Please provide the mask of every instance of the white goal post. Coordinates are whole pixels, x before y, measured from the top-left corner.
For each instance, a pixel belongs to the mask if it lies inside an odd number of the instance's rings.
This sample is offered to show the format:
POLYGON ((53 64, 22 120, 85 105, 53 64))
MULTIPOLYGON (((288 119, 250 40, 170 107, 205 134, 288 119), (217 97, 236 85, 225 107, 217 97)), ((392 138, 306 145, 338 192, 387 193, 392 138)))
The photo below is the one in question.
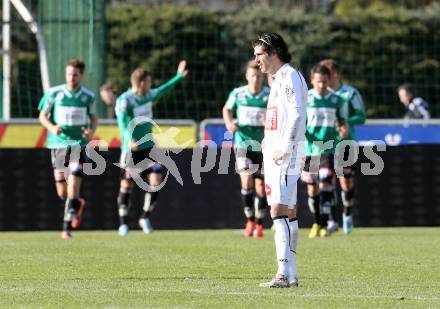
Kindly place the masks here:
POLYGON ((2 33, 3 40, 2 44, 3 64, 3 120, 9 120, 11 117, 10 110, 11 112, 11 56, 10 52, 11 48, 10 21, 11 17, 10 6, 11 3, 28 26, 30 30, 36 37, 37 42, 43 91, 46 92, 50 87, 50 83, 47 60, 47 53, 43 35, 39 26, 28 9, 26 7, 21 0, 3 0, 3 12, 2 16, 3 20, 2 33))

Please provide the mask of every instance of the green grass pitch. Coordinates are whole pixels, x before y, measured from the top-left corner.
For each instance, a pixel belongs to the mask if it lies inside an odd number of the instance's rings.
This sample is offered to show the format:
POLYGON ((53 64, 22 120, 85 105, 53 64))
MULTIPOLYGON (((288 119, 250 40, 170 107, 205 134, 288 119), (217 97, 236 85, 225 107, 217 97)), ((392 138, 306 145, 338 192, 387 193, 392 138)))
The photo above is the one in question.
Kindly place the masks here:
POLYGON ((375 229, 357 228, 352 235, 347 236, 339 232, 326 239, 307 239, 307 230, 301 230, 298 250, 299 288, 281 289, 260 288, 257 284, 271 278, 276 270, 273 234, 267 231, 264 239, 246 239, 236 230, 158 231, 150 235, 145 235, 138 231, 132 231, 124 238, 117 236, 116 231, 96 232, 79 231, 75 233, 72 240, 61 240, 58 232, 0 232, 0 307, 9 308, 205 308, 440 308, 440 228, 397 228, 375 229))

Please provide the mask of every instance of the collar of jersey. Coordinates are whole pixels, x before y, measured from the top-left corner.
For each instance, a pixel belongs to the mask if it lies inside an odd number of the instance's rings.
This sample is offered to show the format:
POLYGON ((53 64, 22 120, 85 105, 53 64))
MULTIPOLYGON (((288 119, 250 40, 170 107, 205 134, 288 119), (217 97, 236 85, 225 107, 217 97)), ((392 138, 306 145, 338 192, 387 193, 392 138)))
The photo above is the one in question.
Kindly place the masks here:
POLYGON ((67 85, 65 83, 64 86, 63 91, 67 97, 73 97, 77 98, 80 94, 82 91, 82 87, 81 85, 78 91, 73 93, 71 92, 67 89, 67 85))
POLYGON ((332 94, 332 93, 330 90, 326 95, 322 96, 316 93, 316 92, 313 88, 313 96, 319 99, 328 99, 332 94))
POLYGON ((280 67, 276 73, 275 72, 274 76, 276 79, 280 74, 281 76, 281 73, 284 68, 289 66, 289 63, 285 63, 284 65, 280 67))
POLYGON ((259 92, 255 94, 254 95, 250 93, 249 88, 249 86, 246 86, 246 94, 252 97, 257 98, 258 98, 264 94, 264 88, 265 88, 263 84, 261 91, 260 89, 260 92, 259 92))
POLYGON ((129 92, 134 96, 137 98, 141 98, 140 99, 147 97, 150 94, 151 90, 151 89, 146 93, 142 96, 137 95, 133 90, 132 88, 129 88, 129 92))

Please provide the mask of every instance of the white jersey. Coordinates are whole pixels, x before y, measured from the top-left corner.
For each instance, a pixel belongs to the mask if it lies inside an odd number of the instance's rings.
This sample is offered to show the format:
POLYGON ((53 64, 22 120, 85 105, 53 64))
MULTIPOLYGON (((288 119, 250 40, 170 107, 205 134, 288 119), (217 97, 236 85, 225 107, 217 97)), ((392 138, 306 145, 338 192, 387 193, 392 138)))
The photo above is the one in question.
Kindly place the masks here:
POLYGON ((289 64, 285 64, 275 73, 270 93, 267 108, 265 123, 265 127, 264 144, 265 152, 270 153, 276 151, 280 151, 285 154, 292 153, 295 145, 300 145, 304 146, 306 126, 306 108, 308 88, 305 80, 301 73, 293 68, 289 64))

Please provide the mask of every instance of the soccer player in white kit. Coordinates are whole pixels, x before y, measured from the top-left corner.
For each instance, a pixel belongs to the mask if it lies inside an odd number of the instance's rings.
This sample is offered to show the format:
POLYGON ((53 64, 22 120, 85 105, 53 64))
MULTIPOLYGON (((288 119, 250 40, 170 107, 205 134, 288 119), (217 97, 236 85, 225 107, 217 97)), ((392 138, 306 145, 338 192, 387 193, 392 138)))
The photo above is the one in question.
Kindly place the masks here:
POLYGON ((271 208, 271 215, 276 231, 274 236, 278 266, 276 276, 269 282, 260 284, 260 286, 281 288, 294 286, 298 286, 296 270, 296 250, 298 235, 298 221, 296 215, 297 189, 297 182, 304 164, 305 154, 306 107, 308 87, 302 74, 289 65, 291 58, 286 44, 281 36, 275 33, 262 33, 253 43, 255 61, 259 66, 262 72, 273 75, 273 81, 269 97, 265 122, 265 133, 262 145, 264 162, 265 187, 268 203, 271 208))

